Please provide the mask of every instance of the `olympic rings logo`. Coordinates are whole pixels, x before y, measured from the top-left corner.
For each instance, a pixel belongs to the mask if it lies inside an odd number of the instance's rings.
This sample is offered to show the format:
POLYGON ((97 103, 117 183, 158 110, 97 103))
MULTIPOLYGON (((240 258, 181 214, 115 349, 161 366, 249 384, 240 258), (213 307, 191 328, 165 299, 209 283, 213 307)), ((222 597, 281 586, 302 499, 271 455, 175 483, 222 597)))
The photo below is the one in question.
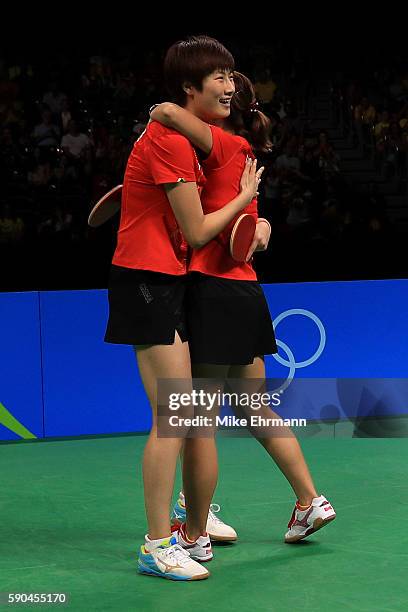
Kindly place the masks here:
POLYGON ((326 344, 326 332, 324 326, 319 317, 310 311, 303 309, 290 309, 283 312, 274 319, 274 326, 275 330, 281 321, 292 315, 300 315, 309 318, 315 323, 319 331, 320 339, 318 347, 313 355, 309 358, 303 361, 297 362, 293 353, 287 344, 276 338, 276 345, 286 353, 287 359, 284 358, 277 353, 272 355, 277 362, 289 368, 289 372, 285 383, 278 388, 282 391, 285 390, 291 383, 294 377, 296 370, 310 365, 317 361, 323 352, 326 344))

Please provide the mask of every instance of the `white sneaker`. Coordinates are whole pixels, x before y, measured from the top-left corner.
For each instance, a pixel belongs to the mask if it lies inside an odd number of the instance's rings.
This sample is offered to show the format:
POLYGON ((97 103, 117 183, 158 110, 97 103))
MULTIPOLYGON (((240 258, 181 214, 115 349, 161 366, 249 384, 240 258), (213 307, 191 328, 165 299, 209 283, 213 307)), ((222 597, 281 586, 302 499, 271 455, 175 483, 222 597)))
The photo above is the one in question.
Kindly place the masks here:
POLYGON ((220 512, 220 506, 217 504, 211 504, 209 511, 206 529, 212 541, 237 541, 237 534, 235 530, 230 526, 226 524, 218 517, 214 514, 220 512))
POLYGON ((326 525, 336 518, 336 513, 328 500, 322 495, 313 499, 310 507, 304 510, 300 510, 297 501, 293 511, 292 516, 288 524, 289 530, 285 535, 285 542, 289 543, 293 543, 305 538, 326 525))
MULTIPOLYGON (((217 504, 211 504, 206 525, 206 530, 212 541, 237 541, 237 533, 232 527, 224 523, 219 517, 214 515, 220 511, 220 506, 217 504)), ((186 513, 185 498, 183 492, 180 492, 177 501, 173 507, 171 521, 172 525, 177 526, 186 521, 186 513)))
POLYGON ((212 560, 213 556, 210 539, 208 534, 205 536, 199 536, 195 543, 188 540, 185 529, 185 523, 182 523, 174 533, 177 534, 178 543, 182 546, 183 549, 187 551, 192 559, 199 562, 206 562, 212 560))
POLYGON ((210 574, 205 568, 191 558, 187 550, 183 549, 177 542, 177 538, 173 536, 160 546, 148 552, 143 544, 140 549, 138 561, 138 569, 140 573, 148 575, 156 576, 172 580, 187 581, 207 579, 210 574))

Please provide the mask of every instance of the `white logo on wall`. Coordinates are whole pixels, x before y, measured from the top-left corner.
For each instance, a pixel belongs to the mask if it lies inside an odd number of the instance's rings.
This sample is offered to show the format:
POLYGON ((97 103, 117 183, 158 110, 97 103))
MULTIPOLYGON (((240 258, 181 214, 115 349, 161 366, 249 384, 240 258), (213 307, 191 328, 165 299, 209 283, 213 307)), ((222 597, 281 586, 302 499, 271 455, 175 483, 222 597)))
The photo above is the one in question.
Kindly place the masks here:
POLYGON ((324 326, 319 317, 310 311, 303 309, 289 309, 278 315, 274 320, 275 333, 280 322, 288 317, 295 315, 300 315, 311 319, 316 325, 319 331, 320 337, 319 345, 313 355, 307 359, 299 362, 297 362, 293 353, 287 344, 277 338, 276 341, 277 346, 285 352, 287 359, 276 353, 272 355, 275 360, 282 365, 289 368, 289 372, 285 383, 278 388, 281 390, 285 390, 291 383, 297 369, 304 368, 312 364, 317 361, 323 352, 326 344, 326 332, 324 326))

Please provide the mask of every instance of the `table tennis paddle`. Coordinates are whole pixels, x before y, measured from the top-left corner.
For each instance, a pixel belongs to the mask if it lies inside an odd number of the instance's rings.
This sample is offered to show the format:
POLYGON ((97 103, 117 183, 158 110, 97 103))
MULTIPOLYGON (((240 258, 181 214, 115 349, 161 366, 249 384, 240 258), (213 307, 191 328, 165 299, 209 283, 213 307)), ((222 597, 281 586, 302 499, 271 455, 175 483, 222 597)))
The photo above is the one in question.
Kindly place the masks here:
POLYGON ((96 228, 100 226, 110 219, 120 210, 121 206, 122 185, 117 185, 103 196, 100 198, 91 211, 88 218, 88 225, 91 227, 96 228))
POLYGON ((253 240, 256 228, 256 221, 252 215, 244 213, 238 218, 233 227, 230 238, 230 253, 233 259, 238 262, 245 262, 248 252, 253 240))

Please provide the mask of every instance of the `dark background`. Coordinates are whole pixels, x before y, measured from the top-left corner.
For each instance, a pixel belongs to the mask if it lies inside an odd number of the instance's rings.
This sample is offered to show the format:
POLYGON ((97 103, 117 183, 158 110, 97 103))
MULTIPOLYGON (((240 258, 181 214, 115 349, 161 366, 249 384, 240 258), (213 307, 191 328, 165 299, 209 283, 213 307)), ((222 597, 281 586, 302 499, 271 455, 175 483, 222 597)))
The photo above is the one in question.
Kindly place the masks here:
POLYGON ((220 39, 235 55, 237 68, 258 82, 263 72, 276 86, 273 97, 260 105, 272 120, 273 151, 262 160, 266 167, 259 203, 261 214, 271 220, 273 230, 269 250, 255 258, 260 280, 267 282, 401 278, 407 276, 406 243, 408 236, 407 153, 406 107, 408 100, 408 62, 405 38, 397 29, 395 17, 389 25, 379 11, 374 21, 349 19, 303 20, 296 8, 292 15, 243 14, 237 27, 227 17, 191 20, 189 24, 137 14, 103 15, 93 21, 77 14, 57 17, 54 10, 27 30, 11 19, 0 43, 0 174, 2 189, 0 196, 0 290, 16 290, 106 287, 110 261, 114 249, 117 220, 95 231, 87 228, 86 220, 91 207, 106 190, 121 182, 128 154, 146 122, 149 105, 167 99, 162 83, 161 64, 169 44, 190 34, 206 33, 220 39), (53 145, 41 146, 34 135, 46 109, 44 97, 55 84, 56 92, 64 95, 70 113, 90 142, 79 159, 69 157, 60 142, 65 130, 60 112, 54 107, 51 122, 57 129, 53 145), (375 113, 366 119, 360 105, 365 97, 375 113), (159 22, 168 24, 167 30, 158 32, 159 22))

